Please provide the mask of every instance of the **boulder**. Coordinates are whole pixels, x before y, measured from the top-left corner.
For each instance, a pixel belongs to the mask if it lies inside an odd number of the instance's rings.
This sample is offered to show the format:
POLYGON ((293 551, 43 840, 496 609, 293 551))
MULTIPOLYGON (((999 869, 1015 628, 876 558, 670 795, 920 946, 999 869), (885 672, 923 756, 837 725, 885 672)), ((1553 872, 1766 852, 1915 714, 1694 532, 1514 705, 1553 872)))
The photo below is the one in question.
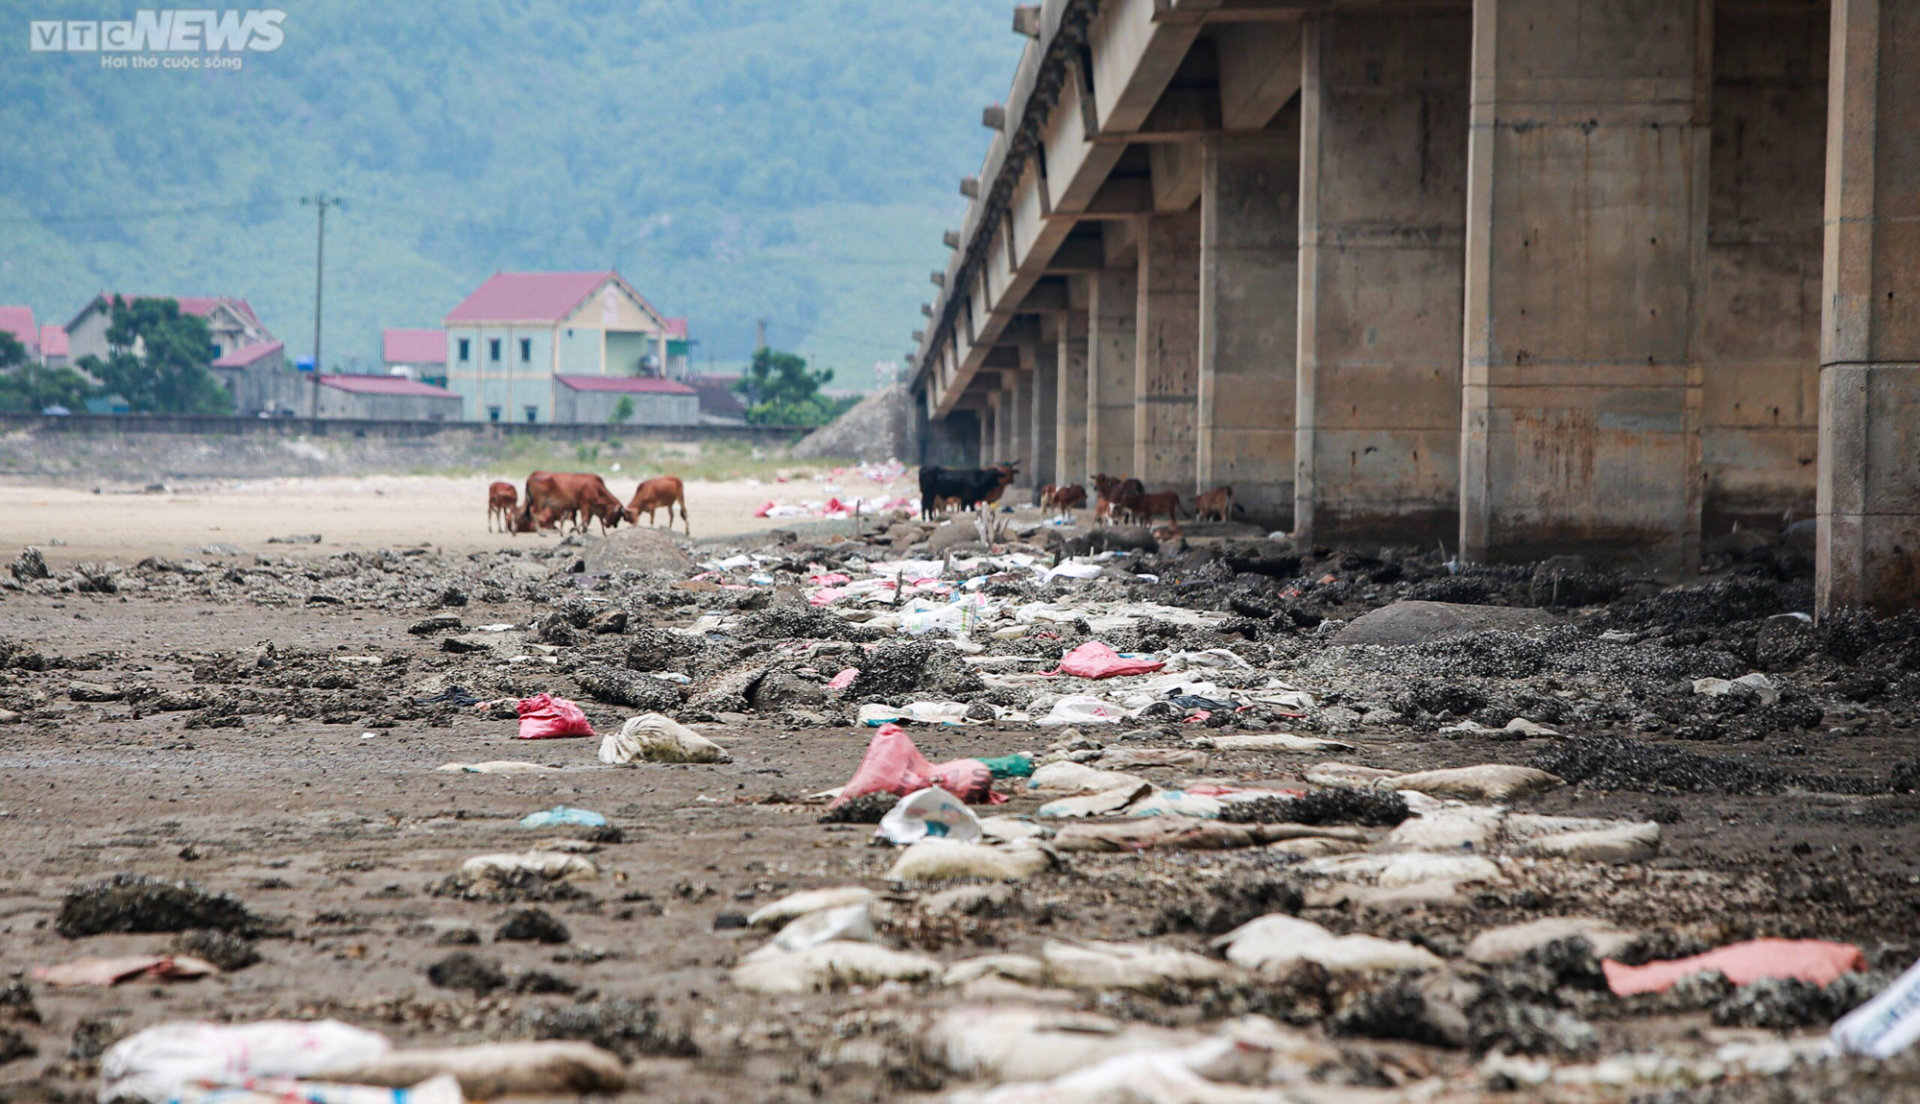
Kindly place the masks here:
POLYGON ((1332 642, 1338 645, 1407 645, 1456 639, 1483 630, 1525 632, 1546 628, 1560 623, 1559 619, 1541 609, 1471 605, 1415 600, 1403 600, 1370 612, 1353 621, 1335 635, 1332 642))
POLYGON ((683 575, 694 569, 693 561, 666 530, 647 527, 633 527, 614 530, 603 537, 587 537, 584 558, 586 572, 593 574, 610 574, 623 570, 633 570, 645 573, 664 572, 683 575))

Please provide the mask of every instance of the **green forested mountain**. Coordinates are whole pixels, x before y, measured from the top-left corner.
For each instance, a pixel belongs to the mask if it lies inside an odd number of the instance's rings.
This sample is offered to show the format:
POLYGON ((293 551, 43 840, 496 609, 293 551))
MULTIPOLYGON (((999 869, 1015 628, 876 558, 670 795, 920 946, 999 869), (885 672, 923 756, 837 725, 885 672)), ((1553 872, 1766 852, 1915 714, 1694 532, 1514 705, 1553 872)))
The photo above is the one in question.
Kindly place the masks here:
POLYGON ((103 70, 100 54, 29 52, 29 20, 129 18, 147 4, 0 0, 0 303, 29 303, 44 320, 65 322, 94 291, 244 295, 296 355, 311 347, 314 214, 299 197, 322 191, 345 197, 345 209, 328 213, 326 351, 329 365, 376 358, 379 327, 432 325, 493 270, 619 268, 666 313, 691 316, 697 361, 735 367, 752 351, 754 319, 767 318, 769 341, 839 368, 838 385, 870 386, 873 361, 900 357, 928 286, 925 273, 945 262, 938 234, 961 214, 956 179, 975 168, 986 143, 978 108, 1001 97, 1021 45, 1002 0, 283 0, 285 43, 272 53, 246 52, 241 72, 103 70))

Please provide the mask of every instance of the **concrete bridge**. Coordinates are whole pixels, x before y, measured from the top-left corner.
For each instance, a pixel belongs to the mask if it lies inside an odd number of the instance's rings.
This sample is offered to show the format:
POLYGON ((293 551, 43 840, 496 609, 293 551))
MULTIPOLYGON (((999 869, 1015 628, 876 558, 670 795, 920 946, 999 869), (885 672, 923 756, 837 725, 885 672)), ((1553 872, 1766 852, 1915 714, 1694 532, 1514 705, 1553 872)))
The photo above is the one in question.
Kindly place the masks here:
POLYGON ((1050 0, 1015 11, 1014 29, 1029 38, 1006 102, 982 113, 992 136, 983 166, 959 185, 972 199, 914 341, 917 449, 931 463, 1020 459, 1033 484, 1125 473, 1185 494, 1229 483, 1253 515, 1314 542, 1441 542, 1471 562, 1497 562, 1571 551, 1690 573, 1705 536, 1817 517, 1820 609, 1920 604, 1920 0, 1050 0))

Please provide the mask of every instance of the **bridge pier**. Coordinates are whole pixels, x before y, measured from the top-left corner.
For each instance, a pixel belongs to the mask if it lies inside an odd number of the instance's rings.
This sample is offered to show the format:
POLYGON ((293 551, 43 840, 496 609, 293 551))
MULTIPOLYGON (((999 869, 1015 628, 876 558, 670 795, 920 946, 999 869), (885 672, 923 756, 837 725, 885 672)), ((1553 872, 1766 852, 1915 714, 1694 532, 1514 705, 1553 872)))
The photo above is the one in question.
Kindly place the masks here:
POLYGON ((1138 246, 1138 297, 1135 364, 1134 446, 1131 471, 1151 491, 1173 489, 1190 500, 1195 482, 1196 462, 1200 295, 1200 217, 1197 211, 1147 216, 1141 219, 1138 246))
POLYGON ((1089 474, 1087 468, 1088 448, 1087 444, 1090 398, 1088 386, 1089 345, 1089 321, 1086 303, 1088 288, 1085 278, 1076 277, 1069 280, 1069 309, 1060 315, 1056 352, 1057 382, 1055 445, 1055 482, 1063 484, 1086 484, 1089 474))
POLYGON ((1528 560, 1575 550, 1685 575, 1698 563, 1700 524, 1701 284, 1704 276, 1711 32, 1711 0, 1650 0, 1628 5, 1568 4, 1560 0, 1481 0, 1475 5, 1467 207, 1464 419, 1461 468, 1461 547, 1468 560, 1528 560))
POLYGON ((1135 271, 1106 268, 1091 277, 1088 383, 1087 463, 1090 475, 1102 473, 1122 477, 1134 471, 1134 404, 1136 325, 1138 277, 1135 271))
POLYGON ((1023 371, 1022 378, 1028 382, 1029 414, 1027 460, 1030 470, 1024 481, 1035 490, 1054 482, 1058 385, 1057 374, 1058 338, 1054 330, 1056 315, 1043 316, 1041 340, 1023 345, 1022 358, 1029 370, 1023 371))
POLYGON ((1861 606, 1886 615, 1920 605, 1920 386, 1920 210, 1920 143, 1920 86, 1913 60, 1920 57, 1920 3, 1915 0, 1833 0, 1831 93, 1824 228, 1825 259, 1820 379, 1816 604, 1821 615, 1861 606))
POLYGON ((1284 527, 1293 510, 1296 325, 1299 255, 1300 110, 1293 105, 1280 112, 1264 134, 1209 139, 1203 150, 1199 295, 1199 377, 1196 469, 1198 491, 1226 484, 1234 488, 1237 503, 1254 516, 1284 527))
POLYGON ((1425 543, 1453 539, 1458 527, 1461 310, 1464 274, 1467 83, 1461 78, 1471 56, 1472 22, 1469 12, 1312 18, 1303 30, 1301 259, 1298 426, 1294 532, 1301 542, 1347 539, 1425 543))

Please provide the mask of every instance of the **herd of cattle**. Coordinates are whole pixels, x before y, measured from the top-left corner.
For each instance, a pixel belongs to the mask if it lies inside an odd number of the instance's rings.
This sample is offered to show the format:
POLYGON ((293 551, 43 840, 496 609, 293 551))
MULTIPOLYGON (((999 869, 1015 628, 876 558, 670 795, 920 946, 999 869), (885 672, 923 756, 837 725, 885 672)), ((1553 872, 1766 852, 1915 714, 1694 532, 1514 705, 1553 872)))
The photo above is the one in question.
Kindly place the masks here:
MULTIPOLYGON (((623 522, 635 526, 644 510, 650 526, 655 523, 656 510, 665 509, 670 530, 676 506, 685 531, 690 535, 683 482, 677 477, 663 476, 641 481, 631 499, 623 505, 597 474, 539 471, 527 477, 524 499, 510 482, 494 481, 489 487, 488 528, 514 534, 554 529, 583 532, 597 520, 603 534, 623 522)), ((1221 486, 1197 495, 1189 511, 1176 491, 1148 493, 1139 478, 1095 474, 1092 480, 1096 493, 1095 520, 1152 524, 1162 515, 1176 528, 1181 514, 1197 520, 1229 521, 1236 510, 1231 486, 1221 486)), ((1019 475, 1017 461, 974 470, 924 465, 919 472, 921 519, 930 521, 944 512, 994 506, 1019 475)), ((1047 485, 1041 489, 1041 505, 1065 515, 1087 503, 1087 490, 1080 484, 1047 485)))
MULTIPOLYGON (((1230 486, 1217 487, 1196 496, 1191 511, 1187 510, 1177 492, 1168 491, 1149 494, 1139 478, 1095 474, 1092 479, 1096 493, 1095 518, 1103 522, 1120 521, 1149 524, 1163 515, 1176 528, 1181 511, 1194 520, 1229 521, 1237 509, 1230 486)), ((919 474, 922 520, 931 520, 945 511, 994 505, 1018 476, 1018 461, 977 469, 964 469, 923 466, 919 474)), ((1041 488, 1041 505, 1064 515, 1087 503, 1087 489, 1079 484, 1049 484, 1041 488)))
POLYGON ((489 486, 488 530, 492 532, 497 521, 503 531, 518 534, 570 526, 579 533, 597 519, 603 534, 623 521, 635 526, 643 509, 652 525, 658 509, 665 508, 669 529, 672 525, 676 505, 689 536, 683 481, 676 477, 663 476, 641 481, 631 499, 624 506, 598 475, 590 473, 563 473, 534 471, 526 480, 524 501, 510 482, 496 481, 489 486))

